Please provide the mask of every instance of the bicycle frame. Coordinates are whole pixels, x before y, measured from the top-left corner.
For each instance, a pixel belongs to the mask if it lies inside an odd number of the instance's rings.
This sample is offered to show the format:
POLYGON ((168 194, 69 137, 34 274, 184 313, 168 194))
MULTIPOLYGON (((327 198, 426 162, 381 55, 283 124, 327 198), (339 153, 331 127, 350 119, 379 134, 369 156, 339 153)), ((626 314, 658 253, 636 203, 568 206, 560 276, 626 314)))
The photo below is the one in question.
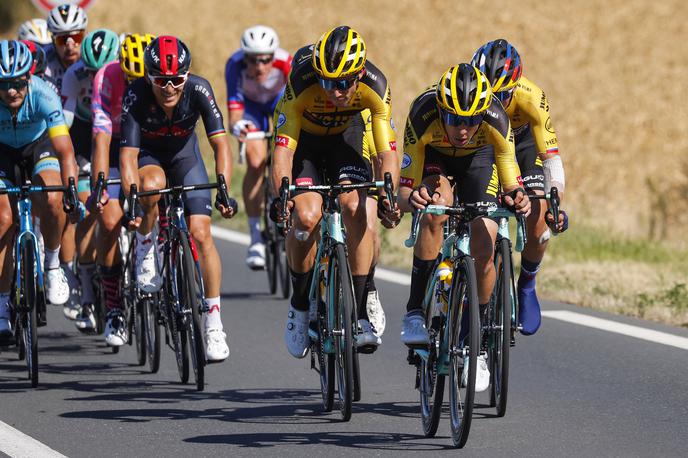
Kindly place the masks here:
MULTIPOLYGON (((22 252, 21 247, 24 240, 29 239, 33 240, 34 244, 34 259, 41 260, 40 255, 37 235, 33 232, 32 211, 32 203, 28 193, 42 191, 44 187, 38 186, 29 186, 25 185, 21 187, 7 188, 7 194, 16 193, 21 194, 17 200, 19 232, 16 237, 15 242, 16 267, 15 278, 15 285, 21 285, 21 274, 22 252)), ((36 262, 34 267, 36 272, 37 286, 40 293, 44 294, 44 285, 43 270, 40 262, 36 262)), ((14 304, 19 305, 21 292, 17 286, 15 289, 15 300, 14 304)))

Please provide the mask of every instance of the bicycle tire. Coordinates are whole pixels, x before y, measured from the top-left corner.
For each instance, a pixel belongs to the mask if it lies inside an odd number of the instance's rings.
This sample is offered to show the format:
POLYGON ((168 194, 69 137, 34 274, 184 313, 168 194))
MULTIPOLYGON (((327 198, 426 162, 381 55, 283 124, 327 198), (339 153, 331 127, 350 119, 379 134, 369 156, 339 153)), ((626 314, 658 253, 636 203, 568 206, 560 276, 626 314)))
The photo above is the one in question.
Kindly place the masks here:
POLYGON ((470 431, 475 393, 477 358, 480 351, 480 325, 476 273, 473 259, 469 256, 462 255, 455 261, 449 307, 449 353, 450 361, 449 384, 450 420, 452 441, 455 447, 461 448, 465 445, 470 431), (469 313, 469 331, 463 343, 458 340, 461 332, 461 313, 469 313), (468 370, 466 387, 462 386, 462 374, 464 367, 464 356, 468 353, 468 370), (464 342, 468 342, 467 348, 464 342))
POLYGON ((353 372, 352 375, 353 381, 353 385, 352 402, 360 402, 362 395, 361 389, 360 374, 360 369, 359 354, 357 351, 353 351, 353 361, 352 368, 353 372))
POLYGON ((490 313, 489 326, 491 333, 489 340, 490 386, 490 407, 496 407, 497 417, 504 417, 506 410, 508 395, 511 318, 512 309, 511 282, 512 263, 510 243, 508 239, 501 238, 497 243, 495 253, 495 264, 497 268, 497 277, 495 285, 495 298, 491 301, 492 309, 490 313))
POLYGON ((147 356, 146 337, 144 331, 144 320, 143 309, 141 301, 138 301, 134 303, 130 313, 132 318, 132 337, 135 343, 137 358, 137 365, 142 366, 146 364, 147 356))
POLYGON ((33 388, 37 387, 39 379, 38 366, 38 350, 37 317, 38 300, 39 294, 36 283, 34 239, 28 238, 21 242, 21 255, 22 263, 21 268, 21 291, 22 307, 21 315, 23 336, 25 352, 25 359, 27 364, 28 378, 33 388))
MULTIPOLYGON (((175 277, 177 276, 177 266, 171 263, 171 269, 167 269, 165 284, 165 309, 167 310, 168 324, 172 340, 173 348, 175 355, 175 359, 181 383, 186 384, 189 378, 189 356, 188 352, 186 330, 184 326, 180 315, 175 305, 181 297, 178 283, 175 277)), ((176 256, 176 254, 170 253, 166 256, 176 256)))
MULTIPOLYGON (((441 280, 436 280, 435 285, 435 291, 425 309, 426 325, 430 335, 430 343, 428 347, 428 359, 420 358, 420 375, 419 392, 422 424, 425 437, 434 437, 438 428, 444 398, 445 374, 440 374, 438 356, 446 322, 446 318, 437 312, 437 288, 443 288, 441 280)), ((436 275, 434 269, 431 278, 436 275)))
MULTIPOLYGON (((335 373, 335 355, 326 348, 326 342, 332 343, 331 335, 328 332, 328 324, 330 321, 328 309, 324 302, 320 301, 320 289, 321 285, 318 285, 318 293, 319 303, 317 324, 319 340, 314 343, 316 353, 323 405, 324 412, 329 412, 333 409, 334 401, 335 373)), ((318 282, 324 282, 324 278, 320 278, 318 282)))
POLYGON ((282 295, 283 299, 289 299, 291 292, 291 281, 287 258, 286 249, 285 245, 286 241, 284 237, 278 234, 275 253, 276 253, 276 262, 282 295))
POLYGON ((331 254, 329 280, 335 282, 333 287, 328 288, 334 311, 334 335, 336 362, 335 366, 337 377, 339 408, 343 421, 349 421, 351 417, 353 392, 353 329, 351 321, 352 310, 354 306, 354 300, 351 276, 344 245, 337 244, 331 254))
POLYGON ((268 282, 269 290, 270 294, 275 294, 277 291, 277 287, 278 267, 276 255, 276 242, 271 238, 271 235, 268 235, 268 239, 266 241, 266 247, 265 251, 266 257, 265 261, 266 271, 268 278, 268 282))
POLYGON ((204 383, 205 353, 200 314, 202 299, 198 283, 200 282, 200 272, 197 268, 192 254, 189 236, 187 232, 180 232, 180 246, 182 250, 182 263, 181 268, 183 273, 184 285, 184 295, 179 296, 185 298, 186 306, 191 310, 190 320, 187 320, 187 336, 189 344, 189 352, 197 391, 204 391, 204 383))
POLYGON ((142 299, 142 314, 144 318, 143 322, 147 353, 149 368, 151 373, 157 373, 159 369, 160 363, 161 348, 160 331, 157 314, 157 307, 150 296, 142 299))

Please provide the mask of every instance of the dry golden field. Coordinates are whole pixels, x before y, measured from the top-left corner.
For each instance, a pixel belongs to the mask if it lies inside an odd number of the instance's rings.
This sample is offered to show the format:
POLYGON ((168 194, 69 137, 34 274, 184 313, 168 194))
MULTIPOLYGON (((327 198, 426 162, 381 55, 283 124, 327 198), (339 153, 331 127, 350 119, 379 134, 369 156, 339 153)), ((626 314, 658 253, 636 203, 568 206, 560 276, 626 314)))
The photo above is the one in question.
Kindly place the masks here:
MULTIPOLYGON (((679 223, 688 224, 688 107, 683 100, 688 63, 684 49, 688 39, 688 2, 677 0, 658 2, 639 0, 504 1, 374 0, 323 1, 213 0, 178 1, 122 0, 98 0, 89 11, 90 28, 107 27, 120 32, 147 32, 179 35, 190 47, 194 60, 193 71, 210 79, 219 100, 226 96, 223 78, 224 61, 238 46, 240 34, 248 26, 262 22, 278 30, 283 47, 293 52, 304 44, 314 42, 324 30, 346 23, 359 31, 368 44, 369 59, 385 72, 392 86, 396 125, 403 125, 410 100, 452 64, 469 60, 474 50, 487 40, 504 37, 516 45, 524 61, 526 75, 547 92, 567 175, 565 206, 571 215, 571 231, 582 226, 621 237, 667 239, 687 249, 679 223)), ((684 278, 684 272, 667 272, 658 264, 625 270, 629 263, 611 260, 606 264, 577 261, 554 249, 547 259, 546 279, 557 275, 558 282, 542 285, 549 297, 611 309, 621 308, 641 292, 664 290, 684 278), (580 281, 591 282, 590 292, 579 287, 580 281)), ((673 318, 649 315, 662 321, 687 321, 686 311, 673 318)), ((32 16, 31 9, 22 9, 22 19, 32 16)), ((0 0, 23 4, 29 0, 0 0)))

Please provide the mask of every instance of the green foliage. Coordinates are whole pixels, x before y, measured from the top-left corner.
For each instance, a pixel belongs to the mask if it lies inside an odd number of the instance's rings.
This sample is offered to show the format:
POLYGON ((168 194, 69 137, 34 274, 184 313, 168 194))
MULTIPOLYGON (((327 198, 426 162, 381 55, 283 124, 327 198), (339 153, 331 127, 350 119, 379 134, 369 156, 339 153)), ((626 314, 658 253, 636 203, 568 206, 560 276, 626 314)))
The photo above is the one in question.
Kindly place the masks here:
POLYGON ((675 311, 681 313, 688 310, 688 289, 685 283, 675 283, 671 288, 653 294, 649 293, 641 293, 636 296, 636 307, 642 317, 646 310, 653 306, 661 306, 670 308, 675 311))

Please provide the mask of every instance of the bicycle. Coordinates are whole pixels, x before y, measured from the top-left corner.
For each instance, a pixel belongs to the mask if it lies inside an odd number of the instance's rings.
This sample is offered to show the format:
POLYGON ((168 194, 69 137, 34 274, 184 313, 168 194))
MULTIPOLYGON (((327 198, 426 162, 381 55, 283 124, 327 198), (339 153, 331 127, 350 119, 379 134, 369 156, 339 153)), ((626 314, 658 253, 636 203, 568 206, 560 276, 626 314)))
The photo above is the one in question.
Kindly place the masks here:
POLYGON ((383 181, 329 185, 290 185, 287 177, 283 177, 279 192, 282 203, 282 215, 286 215, 289 192, 300 191, 318 192, 323 198, 320 237, 315 258, 314 273, 309 290, 309 314, 312 318, 309 327, 311 358, 311 368, 319 373, 324 410, 329 413, 334 407, 334 391, 336 378, 338 402, 343 421, 350 421, 352 402, 360 400, 360 370, 358 362, 358 351, 354 351, 354 344, 358 330, 357 308, 354 300, 352 280, 347 254, 345 229, 342 222, 338 196, 343 193, 361 189, 384 188, 390 202, 394 202, 391 175, 386 173, 383 181))
MULTIPOLYGON (((67 186, 47 186, 33 185, 25 172, 29 167, 21 167, 23 185, 10 187, 0 188, 0 194, 17 195, 16 207, 18 219, 17 224, 18 228, 14 236, 14 253, 15 257, 11 305, 14 319, 15 339, 19 360, 25 359, 27 365, 28 375, 32 387, 37 387, 39 379, 38 366, 38 340, 37 327, 46 325, 46 298, 43 272, 37 237, 33 227, 32 204, 30 197, 31 193, 58 192, 68 193, 74 201, 77 194, 74 178, 70 178, 67 186)), ((70 205, 77 205, 72 201, 70 205)))
POLYGON ((409 360, 417 366, 416 386, 420 394, 421 415, 424 434, 428 437, 434 436, 438 427, 444 395, 445 377, 449 376, 450 421, 453 445, 461 449, 466 444, 470 430, 475 392, 477 356, 481 353, 481 328, 474 261, 470 254, 470 221, 480 216, 501 217, 505 211, 492 205, 466 203, 455 206, 429 205, 423 210, 414 212, 410 235, 404 245, 410 248, 416 244, 421 214, 449 215, 449 219, 445 225, 445 237, 424 296, 423 304, 430 341, 429 345, 411 348, 409 360), (468 320, 462 320, 463 313, 468 313, 468 320), (463 375, 467 362, 468 367, 465 379, 463 375), (468 329, 461 329, 467 323, 468 329))
MULTIPOLYGON (((237 206, 236 201, 228 197, 224 176, 218 175, 218 183, 174 186, 156 190, 138 192, 135 184, 131 185, 125 221, 133 221, 136 215, 135 211, 138 198, 157 195, 163 195, 167 227, 161 228, 159 236, 162 251, 161 274, 163 281, 161 291, 155 295, 142 295, 142 324, 147 341, 147 347, 154 353, 153 357, 159 364, 159 323, 164 327, 166 344, 174 350, 181 383, 187 383, 190 375, 189 359, 198 391, 204 390, 204 370, 206 363, 202 331, 201 315, 209 311, 206 304, 202 276, 195 244, 190 235, 184 214, 183 193, 197 190, 214 189, 218 190, 215 206, 232 207, 236 213, 237 206)), ((133 264, 132 247, 127 262, 133 264)))

